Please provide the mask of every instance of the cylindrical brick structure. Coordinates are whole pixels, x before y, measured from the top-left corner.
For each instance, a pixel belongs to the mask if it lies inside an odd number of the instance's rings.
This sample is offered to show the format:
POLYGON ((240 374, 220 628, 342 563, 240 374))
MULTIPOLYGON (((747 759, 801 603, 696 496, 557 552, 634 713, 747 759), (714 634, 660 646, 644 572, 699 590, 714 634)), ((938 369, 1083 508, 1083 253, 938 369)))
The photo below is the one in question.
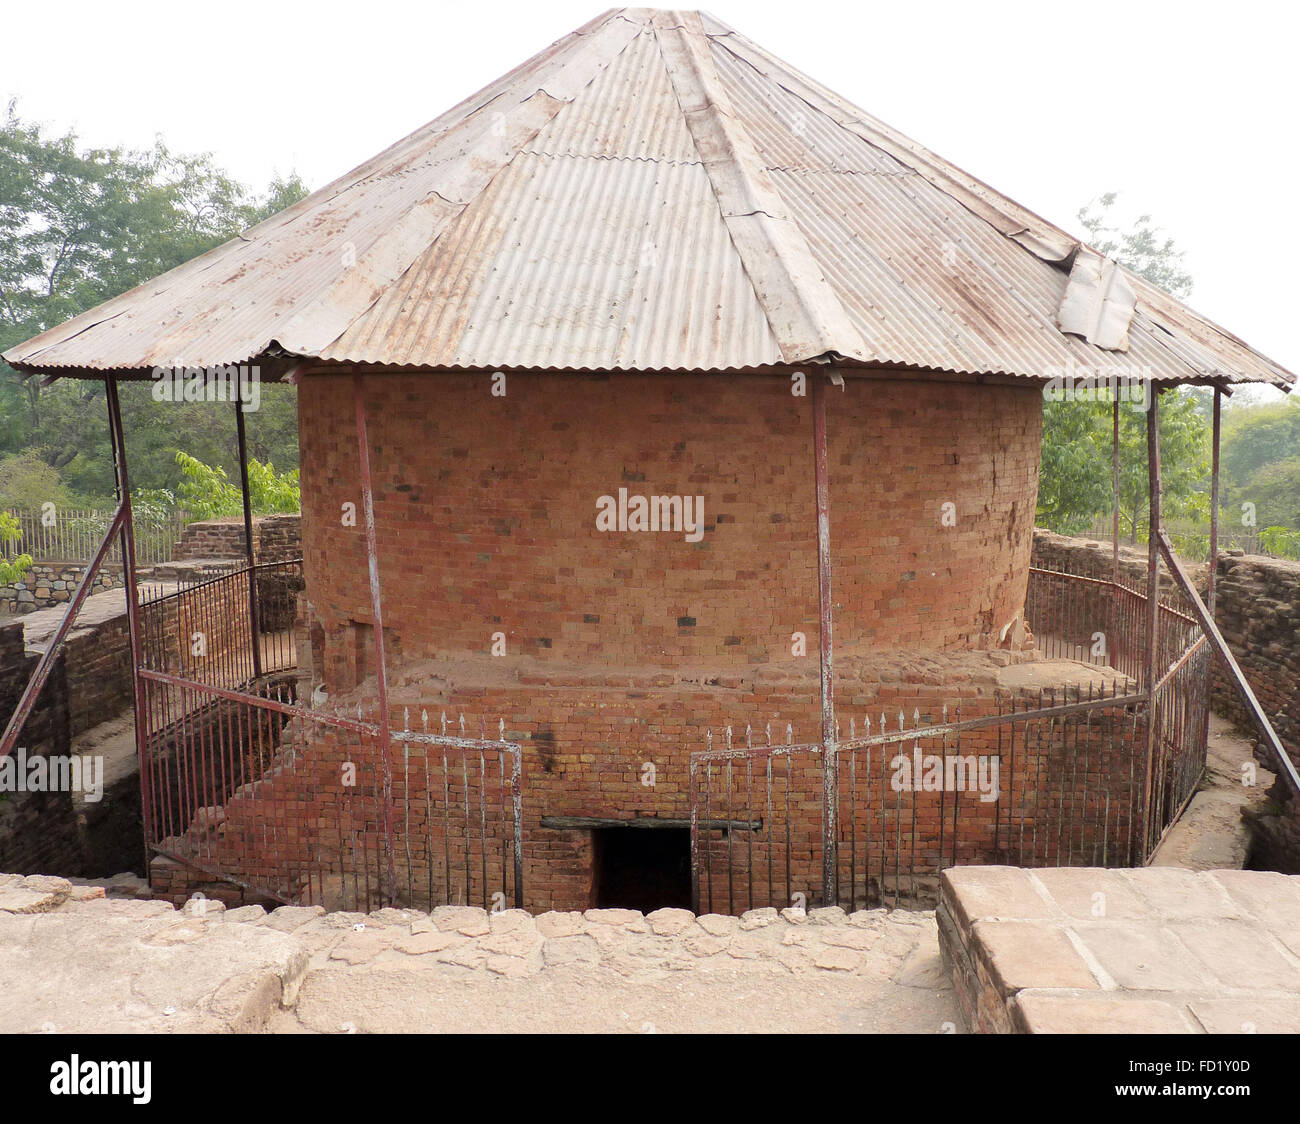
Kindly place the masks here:
MULTIPOLYGON (((366 378, 378 543, 388 625, 405 660, 485 657, 503 632, 506 655, 603 670, 694 667, 728 673, 791 660, 792 635, 803 632, 813 657, 817 650, 816 543, 810 397, 793 395, 791 379, 767 376, 619 375, 606 378, 528 373, 508 376, 503 397, 494 397, 489 374, 385 374, 366 378), (703 510, 702 530, 602 530, 598 525, 601 496, 616 502, 621 488, 628 497, 680 497, 703 510)), ((964 649, 986 646, 1023 608, 1036 496, 1041 397, 1036 388, 911 381, 851 379, 828 395, 828 444, 837 654, 871 654, 883 648, 964 649)), ((363 537, 342 515, 345 503, 359 504, 355 435, 347 380, 323 376, 304 379, 300 389, 305 565, 313 605, 325 631, 325 683, 332 692, 354 686, 357 643, 349 629, 370 620, 363 537)))
MULTIPOLYGON (((526 899, 533 908, 582 908, 606 900, 618 833, 543 825, 580 818, 606 824, 651 818, 682 824, 689 815, 688 756, 730 726, 818 740, 818 600, 812 409, 806 377, 677 373, 597 376, 540 372, 456 374, 392 372, 366 374, 365 393, 392 707, 467 716, 524 743, 526 899), (658 530, 638 530, 630 512, 639 497, 668 497, 658 530)), ((963 653, 998 647, 1024 607, 1036 495, 1042 397, 1036 387, 929 381, 898 375, 849 379, 826 391, 837 697, 846 716, 887 700, 896 709, 966 697, 971 672, 910 674, 925 653, 960 662, 963 653)), ((351 378, 309 374, 299 386, 305 577, 320 637, 316 675, 334 701, 373 695, 373 654, 351 378)), ((816 839, 819 805, 791 812, 797 831, 816 839)), ((653 859, 637 878, 657 878, 653 859)))

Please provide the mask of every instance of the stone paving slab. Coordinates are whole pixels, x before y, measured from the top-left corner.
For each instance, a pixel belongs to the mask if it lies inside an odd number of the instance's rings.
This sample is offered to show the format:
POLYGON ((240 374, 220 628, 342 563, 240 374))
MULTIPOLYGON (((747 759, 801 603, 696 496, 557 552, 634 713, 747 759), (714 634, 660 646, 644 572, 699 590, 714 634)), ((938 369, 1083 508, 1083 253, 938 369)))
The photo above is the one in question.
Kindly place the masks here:
POLYGON ((343 1033, 372 1031, 573 1032, 783 1031, 952 1033, 963 1028, 953 988, 942 964, 934 912, 761 909, 735 917, 664 908, 646 915, 628 909, 544 914, 446 906, 431 911, 385 909, 370 913, 327 913, 318 907, 225 908, 220 902, 193 900, 177 911, 167 902, 106 899, 103 886, 76 886, 62 879, 0 875, 0 984, 9 1000, 0 1011, 0 1031, 261 1031, 343 1033))
POLYGON ((1300 876, 1237 870, 1194 871, 1171 867, 1120 870, 1065 868, 1032 870, 1004 867, 960 867, 943 872, 937 921, 943 958, 968 1026, 981 1032, 1076 1033, 1295 1033, 1300 1021, 1300 876))

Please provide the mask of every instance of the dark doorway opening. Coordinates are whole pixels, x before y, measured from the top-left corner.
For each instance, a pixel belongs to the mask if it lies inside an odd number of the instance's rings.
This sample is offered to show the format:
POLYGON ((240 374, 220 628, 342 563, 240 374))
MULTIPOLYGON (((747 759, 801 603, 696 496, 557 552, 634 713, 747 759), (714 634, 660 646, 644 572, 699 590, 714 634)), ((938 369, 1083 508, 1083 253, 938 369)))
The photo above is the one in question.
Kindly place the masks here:
POLYGON ((691 908, 689 829, 636 827, 632 828, 603 828, 593 830, 594 870, 593 898, 596 908, 621 908, 636 909, 646 913, 664 907, 691 908))

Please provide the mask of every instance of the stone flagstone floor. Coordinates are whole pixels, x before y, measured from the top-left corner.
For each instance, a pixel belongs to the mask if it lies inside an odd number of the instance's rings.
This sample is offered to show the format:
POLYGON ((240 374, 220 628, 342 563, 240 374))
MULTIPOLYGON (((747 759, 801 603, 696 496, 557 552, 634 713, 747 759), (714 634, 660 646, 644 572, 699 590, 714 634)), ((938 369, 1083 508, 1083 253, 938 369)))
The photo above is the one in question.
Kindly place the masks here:
POLYGON ((953 975, 964 1014, 973 1030, 1000 1032, 1195 1033, 1300 1033, 1300 876, 1241 870, 1194 871, 1167 866, 1125 871, 1088 868, 1019 869, 1003 867, 963 867, 943 874, 938 920, 943 956, 953 975))
POLYGON ((0 1032, 176 1031, 385 1032, 417 1031, 776 1032, 954 1032, 961 1028, 954 993, 940 961, 934 913, 757 910, 738 918, 667 909, 644 916, 628 909, 544 914, 443 906, 430 915, 410 910, 326 914, 317 907, 283 907, 268 914, 255 905, 227 911, 219 902, 190 901, 179 911, 164 902, 107 900, 102 887, 75 886, 60 878, 0 876, 0 1032))
POLYGON ((965 868, 944 872, 939 912, 755 910, 738 918, 676 910, 530 914, 460 907, 329 914, 316 907, 225 909, 219 902, 190 901, 180 911, 161 901, 106 899, 104 889, 52 877, 0 875, 0 1032, 631 1032, 824 1032, 949 1033, 962 1031, 1259 1033, 1300 1031, 1300 877, 1245 871, 965 868))

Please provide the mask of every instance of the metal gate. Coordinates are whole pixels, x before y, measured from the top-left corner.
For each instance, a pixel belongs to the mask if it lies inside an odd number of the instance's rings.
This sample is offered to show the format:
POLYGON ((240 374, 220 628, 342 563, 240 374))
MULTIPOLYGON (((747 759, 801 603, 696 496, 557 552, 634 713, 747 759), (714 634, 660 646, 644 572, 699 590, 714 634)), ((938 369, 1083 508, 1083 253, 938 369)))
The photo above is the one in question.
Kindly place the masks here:
MULTIPOLYGON (((476 736, 463 718, 405 712, 400 727, 357 705, 350 712, 302 706, 296 701, 292 635, 265 629, 256 634, 261 676, 253 675, 254 634, 248 614, 229 610, 247 604, 249 572, 245 568, 144 602, 141 612, 145 666, 139 669, 140 712, 147 716, 142 791, 146 836, 151 850, 219 880, 231 882, 282 902, 366 911, 393 903, 429 909, 438 904, 523 905, 521 774, 521 745, 505 739, 502 722, 492 739, 481 723, 476 736)), ((260 573, 256 586, 263 595, 274 584, 260 573)))

